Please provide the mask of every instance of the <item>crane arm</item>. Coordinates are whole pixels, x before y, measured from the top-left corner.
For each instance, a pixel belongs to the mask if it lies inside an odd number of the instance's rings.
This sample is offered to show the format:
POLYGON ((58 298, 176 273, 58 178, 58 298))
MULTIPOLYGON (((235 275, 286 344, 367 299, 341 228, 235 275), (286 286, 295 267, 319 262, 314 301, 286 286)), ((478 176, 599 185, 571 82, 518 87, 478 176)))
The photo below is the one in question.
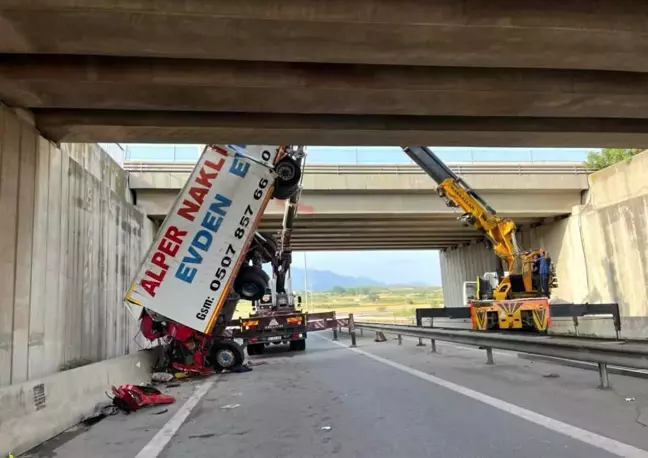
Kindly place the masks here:
MULTIPOLYGON (((302 189, 299 189, 286 201, 277 255, 273 261, 273 268, 277 283, 277 292, 285 293, 285 284, 286 276, 290 268, 292 260, 292 253, 291 238, 294 226, 294 220, 296 219, 298 211, 298 203, 302 189)), ((303 146, 297 146, 292 155, 297 165, 302 171, 301 176, 303 180, 303 171, 305 154, 303 146)))
POLYGON ((520 261, 520 252, 515 235, 516 225, 510 218, 503 218, 496 215, 496 211, 487 204, 466 182, 457 175, 432 151, 428 147, 414 146, 404 146, 402 150, 438 184, 438 193, 446 202, 448 206, 461 208, 465 213, 459 218, 464 224, 472 226, 486 235, 491 242, 495 252, 507 265, 510 273, 521 273, 523 268, 520 261))

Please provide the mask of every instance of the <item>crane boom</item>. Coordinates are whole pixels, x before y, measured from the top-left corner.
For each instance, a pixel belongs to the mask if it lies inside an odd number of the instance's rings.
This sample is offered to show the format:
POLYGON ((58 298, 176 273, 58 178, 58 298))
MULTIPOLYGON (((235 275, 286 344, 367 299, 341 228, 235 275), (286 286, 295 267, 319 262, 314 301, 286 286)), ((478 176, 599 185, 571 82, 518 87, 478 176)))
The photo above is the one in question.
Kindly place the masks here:
POLYGON ((406 146, 402 148, 408 156, 418 165, 439 185, 438 190, 440 196, 444 198, 449 206, 461 208, 465 212, 459 219, 464 223, 471 226, 484 233, 493 245, 494 251, 506 264, 510 273, 522 273, 522 267, 520 262, 520 252, 515 233, 517 224, 511 219, 497 216, 496 211, 491 207, 461 178, 454 173, 433 151, 426 147, 416 146, 406 146))
POLYGON ((494 291, 487 294, 497 300, 538 297, 537 285, 533 282, 532 266, 535 256, 540 254, 541 250, 524 251, 520 249, 516 237, 516 224, 512 219, 498 216, 495 210, 460 177, 456 174, 431 150, 424 146, 403 146, 404 152, 418 165, 438 184, 437 191, 449 207, 458 207, 464 212, 458 219, 464 224, 473 227, 484 234, 491 242, 495 253, 504 263, 508 271, 508 275, 503 276, 499 281, 494 291))

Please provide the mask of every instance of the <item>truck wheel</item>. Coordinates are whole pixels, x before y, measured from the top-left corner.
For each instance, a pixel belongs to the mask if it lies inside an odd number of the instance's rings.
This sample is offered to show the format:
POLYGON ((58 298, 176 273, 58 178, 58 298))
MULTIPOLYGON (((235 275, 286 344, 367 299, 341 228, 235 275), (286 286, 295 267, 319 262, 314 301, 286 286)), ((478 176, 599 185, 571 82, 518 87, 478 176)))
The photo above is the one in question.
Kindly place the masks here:
POLYGON ((288 199, 293 196, 294 193, 298 190, 299 186, 297 185, 288 186, 280 183, 276 183, 273 193, 273 198, 280 200, 284 200, 288 199))
POLYGON ((298 345, 297 346, 297 351, 305 351, 306 347, 306 341, 305 339, 303 340, 297 341, 298 345))
POLYGON ((244 359, 244 355, 241 347, 236 342, 230 341, 221 341, 214 343, 210 351, 210 357, 209 359, 213 367, 218 370, 230 370, 242 366, 244 359))
POLYGON ((301 177, 301 171, 296 161, 291 157, 285 157, 276 164, 275 169, 277 176, 275 180, 275 187, 273 193, 273 197, 282 200, 287 199, 293 195, 297 191, 301 177))
POLYGON ((253 266, 245 266, 244 264, 241 268, 234 282, 234 291, 244 299, 250 301, 260 300, 268 287, 269 277, 261 268, 253 266))

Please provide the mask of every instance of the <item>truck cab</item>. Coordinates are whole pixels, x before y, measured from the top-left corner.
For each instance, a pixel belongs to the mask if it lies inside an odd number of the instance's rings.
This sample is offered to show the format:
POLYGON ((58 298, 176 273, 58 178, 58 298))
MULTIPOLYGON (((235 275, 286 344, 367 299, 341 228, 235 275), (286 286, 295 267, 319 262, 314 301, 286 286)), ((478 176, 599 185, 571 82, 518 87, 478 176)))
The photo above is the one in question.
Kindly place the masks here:
POLYGON ((272 344, 288 344, 291 351, 302 351, 306 349, 307 327, 307 315, 301 311, 301 297, 294 294, 290 288, 290 275, 286 279, 286 286, 285 291, 277 291, 277 283, 275 279, 271 280, 269 286, 262 297, 252 303, 253 307, 249 317, 240 319, 240 330, 235 336, 247 342, 247 351, 250 356, 264 353, 266 347, 272 344))

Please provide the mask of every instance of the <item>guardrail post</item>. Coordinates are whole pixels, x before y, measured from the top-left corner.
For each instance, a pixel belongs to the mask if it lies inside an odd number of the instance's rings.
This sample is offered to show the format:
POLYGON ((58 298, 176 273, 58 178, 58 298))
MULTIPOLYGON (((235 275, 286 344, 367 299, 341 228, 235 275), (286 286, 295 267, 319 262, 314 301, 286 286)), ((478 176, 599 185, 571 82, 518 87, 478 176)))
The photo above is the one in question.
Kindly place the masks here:
POLYGON ((398 334, 398 344, 401 345, 402 345, 402 335, 400 334, 398 334))
POLYGON ((360 336, 363 337, 363 328, 360 328, 360 336))
POLYGON ((579 334, 579 321, 577 316, 573 316, 572 318, 573 320, 575 335, 578 336, 579 334))
POLYGON ((485 346, 487 359, 486 364, 489 365, 493 365, 494 363, 492 349, 491 347, 486 347, 485 346))
POLYGON ((599 388, 603 389, 607 389, 610 387, 609 382, 607 364, 605 363, 598 363, 598 368, 600 380, 600 384, 599 388))
POLYGON ((354 321, 353 314, 349 314, 349 330, 351 337, 351 348, 356 347, 356 341, 355 326, 354 321))
POLYGON ((437 353, 436 344, 436 343, 435 339, 431 339, 431 350, 430 348, 431 353, 437 353))
POLYGON ((333 341, 338 341, 338 330, 335 326, 333 329, 333 341))
POLYGON ((420 337, 419 336, 418 341, 417 347, 422 347, 426 345, 423 343, 423 339, 424 338, 420 337))

